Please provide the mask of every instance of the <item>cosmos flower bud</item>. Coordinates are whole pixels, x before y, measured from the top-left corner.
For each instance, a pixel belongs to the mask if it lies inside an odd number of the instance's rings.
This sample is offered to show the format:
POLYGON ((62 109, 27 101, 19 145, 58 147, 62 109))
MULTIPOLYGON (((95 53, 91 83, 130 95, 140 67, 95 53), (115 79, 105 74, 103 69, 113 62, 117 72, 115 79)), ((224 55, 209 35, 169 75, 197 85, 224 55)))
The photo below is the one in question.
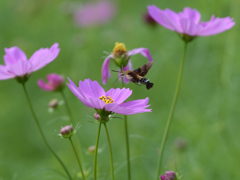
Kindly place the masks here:
POLYGON ((57 99, 53 99, 49 102, 48 106, 51 108, 56 108, 58 105, 58 100, 57 99))
POLYGON ((162 180, 177 180, 177 177, 175 172, 173 171, 167 171, 166 170, 165 175, 161 175, 160 178, 162 180))
POLYGON ((125 67, 128 63, 129 57, 128 57, 126 48, 124 43, 121 43, 117 42, 116 41, 115 46, 113 50, 113 56, 115 61, 114 61, 117 67, 118 66, 120 68, 125 67))
POLYGON ((47 76, 47 81, 49 82, 45 83, 43 79, 40 79, 38 82, 39 87, 42 89, 46 91, 58 91, 62 89, 64 84, 64 80, 63 76, 53 73, 48 75, 47 76))
POLYGON ((95 145, 91 146, 88 148, 88 153, 90 154, 94 154, 96 147, 95 149, 95 145))
POLYGON ((94 118, 99 121, 100 119, 100 115, 99 114, 95 112, 94 114, 94 118))
POLYGON ((72 126, 68 125, 63 127, 62 127, 60 131, 61 134, 63 138, 70 138, 73 134, 73 130, 72 126))
POLYGON ((157 25, 157 23, 148 12, 145 12, 143 15, 143 21, 147 24, 151 26, 152 26, 152 27, 157 25))

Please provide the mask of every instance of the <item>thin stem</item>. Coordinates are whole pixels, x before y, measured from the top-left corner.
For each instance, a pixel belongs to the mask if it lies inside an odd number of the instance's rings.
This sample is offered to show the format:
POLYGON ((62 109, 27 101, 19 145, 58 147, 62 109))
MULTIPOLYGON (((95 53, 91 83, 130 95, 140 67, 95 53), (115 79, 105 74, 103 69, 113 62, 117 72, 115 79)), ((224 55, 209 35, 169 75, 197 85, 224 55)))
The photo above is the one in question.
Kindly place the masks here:
POLYGON ((105 128, 107 136, 109 148, 110 158, 111 170, 111 174, 112 180, 114 180, 114 170, 113 161, 112 150, 111 145, 110 138, 107 127, 106 123, 104 123, 105 128))
MULTIPOLYGON (((124 127, 125 131, 126 147, 127 163, 128 179, 129 180, 131 180, 131 174, 130 159, 129 141, 128 130, 127 119, 127 115, 124 115, 124 127)), ((124 85, 123 77, 121 79, 122 87, 123 89, 124 85)), ((121 68, 121 72, 123 73, 123 68, 121 68)))
POLYGON ((97 178, 97 162, 98 148, 99 141, 101 128, 102 121, 102 117, 100 117, 99 125, 97 137, 96 142, 95 148, 94 161, 94 180, 98 179, 97 178))
MULTIPOLYGON (((68 104, 67 99, 63 91, 64 90, 60 90, 60 92, 63 98, 64 102, 65 105, 69 116, 72 124, 73 124, 74 127, 76 127, 76 124, 74 120, 68 104)), ((80 138, 77 136, 79 144, 78 149, 80 156, 81 160, 83 161, 81 162, 84 162, 84 158, 81 148, 80 138)))
POLYGON ((66 97, 63 91, 64 90, 60 90, 62 96, 64 100, 65 105, 69 116, 74 127, 77 125, 75 123, 73 117, 68 104, 66 97))
POLYGON ((47 141, 44 135, 38 120, 37 119, 36 115, 34 111, 29 97, 24 83, 22 84, 23 86, 24 92, 26 96, 29 106, 34 118, 36 124, 40 132, 42 138, 47 147, 59 162, 65 171, 69 179, 72 180, 72 178, 66 167, 62 161, 50 146, 47 141))
POLYGON ((78 162, 79 167, 82 175, 82 179, 85 180, 85 178, 82 166, 81 165, 80 161, 75 148, 73 143, 71 137, 69 139, 71 143, 73 149, 77 160, 78 162))
POLYGON ((168 118, 164 133, 161 144, 160 151, 159 160, 157 176, 157 180, 159 180, 159 176, 161 172, 161 166, 163 154, 164 149, 165 145, 169 130, 171 123, 172 118, 174 113, 175 108, 178 97, 181 81, 182 74, 183 70, 185 56, 187 44, 187 42, 185 42, 184 48, 181 61, 178 77, 175 93, 172 104, 170 112, 168 118))

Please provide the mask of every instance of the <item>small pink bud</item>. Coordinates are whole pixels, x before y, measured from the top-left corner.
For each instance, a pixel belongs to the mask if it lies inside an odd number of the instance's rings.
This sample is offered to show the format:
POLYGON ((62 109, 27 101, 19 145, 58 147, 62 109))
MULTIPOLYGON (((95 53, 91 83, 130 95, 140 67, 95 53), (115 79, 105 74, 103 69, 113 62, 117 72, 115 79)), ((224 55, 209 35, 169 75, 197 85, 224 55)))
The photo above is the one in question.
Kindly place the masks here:
POLYGON ((149 25, 154 26, 156 26, 157 22, 152 18, 148 12, 147 12, 143 14, 143 18, 145 22, 149 25))
POLYGON ((72 126, 68 125, 66 126, 61 128, 60 132, 63 138, 68 138, 72 136, 73 134, 73 130, 72 126))
POLYGON ((89 154, 93 154, 94 153, 96 148, 95 149, 95 145, 91 146, 88 148, 88 150, 89 154))
POLYGON ((98 113, 94 113, 94 118, 99 121, 100 119, 100 115, 98 113))
POLYGON ((165 175, 161 175, 160 178, 162 180, 166 180, 165 177, 165 175))
POLYGON ((53 73, 54 74, 48 74, 47 77, 47 81, 49 82, 45 83, 43 79, 38 80, 38 86, 42 89, 46 91, 57 91, 62 89, 64 84, 63 85, 64 81, 64 80, 63 76, 53 73))
POLYGON ((49 102, 48 106, 51 108, 56 108, 58 105, 58 100, 57 99, 53 99, 49 102))
POLYGON ((165 175, 162 175, 160 176, 161 180, 177 180, 176 175, 177 174, 173 171, 167 171, 166 170, 165 175))

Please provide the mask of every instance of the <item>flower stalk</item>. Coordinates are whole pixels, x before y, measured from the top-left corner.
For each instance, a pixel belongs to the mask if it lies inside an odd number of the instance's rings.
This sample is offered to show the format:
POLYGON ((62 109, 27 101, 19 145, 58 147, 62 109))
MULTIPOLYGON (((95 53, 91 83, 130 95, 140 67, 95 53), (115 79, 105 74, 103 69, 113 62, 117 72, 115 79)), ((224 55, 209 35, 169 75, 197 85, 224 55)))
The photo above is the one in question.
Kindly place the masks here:
POLYGON ((172 120, 172 119, 174 112, 178 97, 180 87, 181 83, 183 69, 185 56, 187 46, 187 42, 185 42, 185 43, 182 56, 181 62, 179 70, 178 78, 175 92, 173 100, 167 122, 164 133, 162 140, 160 149, 159 162, 158 166, 157 179, 159 179, 160 171, 161 173, 161 168, 163 153, 164 149, 168 134, 172 120))
POLYGON ((31 111, 34 118, 36 124, 40 132, 40 134, 43 140, 47 147, 55 157, 61 165, 66 173, 69 179, 70 180, 72 180, 72 178, 69 172, 66 167, 62 161, 52 148, 51 148, 46 139, 42 130, 39 122, 33 109, 32 105, 30 101, 30 99, 27 92, 25 85, 25 83, 22 83, 24 91, 25 94, 29 105, 31 111))
POLYGON ((72 141, 71 137, 69 137, 69 139, 73 149, 75 155, 80 169, 82 175, 82 179, 85 180, 84 172, 82 166, 80 162, 80 160, 77 154, 76 150, 72 141))
POLYGON ((109 148, 110 158, 111 170, 111 174, 112 180, 114 180, 114 168, 113 161, 112 150, 111 145, 110 138, 107 127, 106 123, 104 123, 104 125, 107 136, 109 148))

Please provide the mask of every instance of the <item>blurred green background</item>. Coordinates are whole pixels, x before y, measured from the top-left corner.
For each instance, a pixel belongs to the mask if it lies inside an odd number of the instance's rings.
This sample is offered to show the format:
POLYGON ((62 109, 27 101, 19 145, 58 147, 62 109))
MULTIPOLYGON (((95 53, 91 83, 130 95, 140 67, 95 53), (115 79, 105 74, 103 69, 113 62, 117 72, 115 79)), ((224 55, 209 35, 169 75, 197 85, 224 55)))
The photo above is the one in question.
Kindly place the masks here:
MULTIPOLYGON (((32 0, 9 0, 0 2, 0 56, 3 57, 5 47, 19 46, 30 58, 33 52, 43 47, 50 47, 53 43, 59 42, 61 50, 59 56, 51 63, 42 69, 33 73, 26 85, 35 111, 50 144, 66 164, 73 176, 78 172, 77 162, 67 139, 61 139, 57 137, 61 127, 71 123, 66 120, 67 113, 63 105, 52 113, 48 113, 48 102, 54 98, 62 99, 60 94, 42 91, 37 85, 37 79, 44 78, 50 73, 58 73, 70 78, 76 83, 87 78, 101 82, 101 68, 105 55, 103 51, 111 52, 115 42, 124 42, 128 50, 140 47, 145 47, 149 49, 154 60, 154 64, 147 76, 155 85, 149 92, 144 86, 140 87, 132 83, 126 85, 134 91, 129 100, 139 99, 149 97, 152 113, 139 114, 128 116, 130 139, 130 145, 132 176, 133 180, 155 179, 158 160, 158 151, 175 89, 180 61, 184 44, 175 33, 158 25, 153 28, 144 22, 142 17, 148 5, 154 4, 162 9, 169 8, 177 12, 181 11, 185 7, 195 8, 202 14, 202 21, 208 21, 213 13, 218 17, 232 16, 237 24, 230 30, 217 35, 206 37, 199 37, 189 44, 187 51, 185 65, 179 97, 164 155, 162 171, 168 169, 181 171, 184 179, 205 180, 213 180, 240 179, 240 135, 239 131, 240 123, 239 119, 240 115, 240 74, 239 47, 240 17, 238 11, 240 1, 234 0, 209 0, 196 1, 186 0, 159 1, 120 0, 114 1, 117 7, 116 15, 109 23, 95 27, 79 27, 74 23, 72 15, 66 13, 67 3, 84 3, 90 1, 32 0), (184 148, 179 148, 179 143, 185 143, 184 148)), ((54 170, 64 173, 62 168, 46 147, 41 138, 28 106, 22 87, 14 80, 0 81, 0 180, 20 180, 65 179, 54 170)), ((84 156, 84 168, 92 172, 93 156, 87 153, 87 148, 95 143, 98 125, 91 122, 94 113, 94 109, 86 107, 74 96, 67 86, 64 91, 68 99, 75 120, 81 123, 81 127, 78 132, 84 156)), ((108 123, 112 143, 116 180, 127 179, 125 153, 124 125, 122 119, 114 119, 108 123)), ((100 147, 102 151, 99 155, 100 179, 104 179, 109 170, 109 156, 106 136, 103 130, 100 140, 100 147)), ((134 67, 138 67, 148 61, 139 54, 131 58, 134 67)), ((112 79, 109 79, 108 84, 103 86, 107 90, 111 87, 118 74, 112 73, 112 79)), ((117 70, 112 61, 109 68, 117 70)), ((115 82, 114 87, 120 87, 120 82, 115 82)), ((73 137, 76 145, 77 138, 73 137)), ((4 59, 0 59, 2 65, 4 59)))

